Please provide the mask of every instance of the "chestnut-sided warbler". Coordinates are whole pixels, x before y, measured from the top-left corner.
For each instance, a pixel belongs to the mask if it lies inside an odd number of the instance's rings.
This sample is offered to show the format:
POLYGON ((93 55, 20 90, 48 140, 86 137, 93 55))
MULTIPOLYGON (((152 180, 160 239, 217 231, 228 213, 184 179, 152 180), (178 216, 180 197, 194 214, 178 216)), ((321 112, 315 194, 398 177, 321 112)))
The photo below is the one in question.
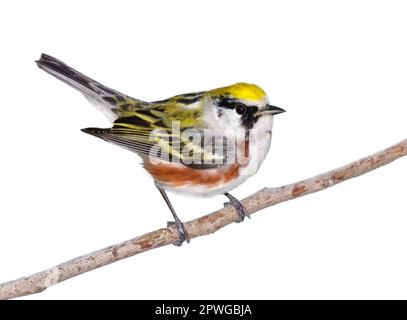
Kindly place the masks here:
POLYGON ((213 90, 177 95, 166 100, 147 102, 132 98, 97 82, 73 69, 62 62, 48 55, 42 54, 37 63, 40 68, 80 91, 101 111, 112 121, 113 126, 107 129, 87 128, 82 131, 135 152, 141 157, 145 169, 151 174, 157 187, 173 215, 179 236, 179 240, 176 244, 180 246, 184 240, 189 241, 188 233, 171 205, 165 190, 180 192, 193 195, 208 196, 223 194, 228 197, 230 204, 235 207, 241 222, 248 214, 243 205, 228 192, 256 173, 267 154, 270 146, 273 116, 283 112, 283 109, 270 105, 266 93, 259 87, 253 84, 239 83, 213 90))

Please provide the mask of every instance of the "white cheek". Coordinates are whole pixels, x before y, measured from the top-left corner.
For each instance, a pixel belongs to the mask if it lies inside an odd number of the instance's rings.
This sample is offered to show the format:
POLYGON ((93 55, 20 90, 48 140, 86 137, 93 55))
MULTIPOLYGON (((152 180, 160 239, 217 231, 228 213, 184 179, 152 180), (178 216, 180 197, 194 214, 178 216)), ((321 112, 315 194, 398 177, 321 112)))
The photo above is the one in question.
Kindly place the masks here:
POLYGON ((241 127, 241 117, 237 114, 235 110, 225 109, 227 110, 222 110, 223 113, 221 117, 222 121, 224 124, 225 128, 230 129, 242 128, 241 127))
POLYGON ((241 128, 241 120, 239 115, 234 110, 226 109, 221 110, 222 114, 219 118, 218 110, 215 106, 215 108, 212 107, 208 113, 206 120, 206 124, 207 128, 213 128, 221 130, 235 130, 241 128))

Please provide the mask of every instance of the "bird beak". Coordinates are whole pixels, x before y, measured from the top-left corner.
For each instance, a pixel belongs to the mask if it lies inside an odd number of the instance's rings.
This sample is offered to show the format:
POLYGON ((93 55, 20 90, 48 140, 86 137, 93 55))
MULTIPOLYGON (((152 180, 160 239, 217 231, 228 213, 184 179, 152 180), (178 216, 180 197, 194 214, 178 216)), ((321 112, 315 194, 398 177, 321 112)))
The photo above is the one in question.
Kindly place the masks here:
POLYGON ((267 106, 255 114, 259 116, 264 115, 274 115, 282 113, 286 112, 285 111, 284 109, 271 105, 265 105, 267 106))

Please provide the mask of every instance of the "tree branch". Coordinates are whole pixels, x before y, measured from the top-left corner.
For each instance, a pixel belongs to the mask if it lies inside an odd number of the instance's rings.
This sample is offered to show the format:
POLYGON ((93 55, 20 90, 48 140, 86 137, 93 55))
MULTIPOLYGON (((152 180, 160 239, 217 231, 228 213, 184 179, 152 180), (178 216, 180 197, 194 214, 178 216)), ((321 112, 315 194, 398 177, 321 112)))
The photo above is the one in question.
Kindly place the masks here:
MULTIPOLYGON (((81 274, 134 255, 153 249, 174 243, 178 238, 175 228, 171 227, 157 230, 68 261, 54 267, 26 277, 0 284, 0 299, 8 299, 41 292, 51 286, 81 274)), ((407 154, 407 138, 397 144, 365 158, 356 161, 337 169, 285 186, 274 188, 265 188, 242 200, 242 202, 250 214, 279 203, 322 190, 349 179, 361 175, 393 161, 407 154)), ((237 216, 233 208, 228 205, 226 207, 197 219, 184 223, 191 238, 206 235, 214 232, 237 220, 237 216)))

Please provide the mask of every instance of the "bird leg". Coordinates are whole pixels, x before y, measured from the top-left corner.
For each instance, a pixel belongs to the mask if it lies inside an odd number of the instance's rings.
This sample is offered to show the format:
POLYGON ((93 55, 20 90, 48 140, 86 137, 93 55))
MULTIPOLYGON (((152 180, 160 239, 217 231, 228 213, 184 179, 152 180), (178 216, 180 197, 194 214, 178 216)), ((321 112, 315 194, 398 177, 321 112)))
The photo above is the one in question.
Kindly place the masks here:
POLYGON ((246 216, 247 217, 250 218, 250 216, 247 210, 239 200, 234 197, 230 194, 228 193, 223 194, 229 199, 229 203, 228 204, 232 205, 235 209, 239 217, 239 222, 242 222, 246 216))
POLYGON ((164 189, 156 183, 155 182, 156 187, 157 187, 170 210, 174 218, 174 222, 169 222, 167 223, 167 227, 169 227, 175 224, 179 236, 179 240, 178 241, 173 244, 180 247, 185 240, 188 244, 190 241, 190 239, 188 234, 184 225, 178 217, 166 193, 164 189))

